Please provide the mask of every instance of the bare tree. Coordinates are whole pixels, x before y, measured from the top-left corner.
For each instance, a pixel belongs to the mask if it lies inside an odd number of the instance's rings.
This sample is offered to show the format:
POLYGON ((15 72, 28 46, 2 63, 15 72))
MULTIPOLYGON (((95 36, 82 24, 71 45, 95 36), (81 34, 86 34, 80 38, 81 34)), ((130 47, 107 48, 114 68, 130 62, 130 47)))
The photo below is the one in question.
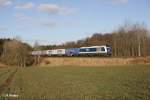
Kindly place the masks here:
POLYGON ((30 50, 31 50, 30 46, 29 46, 26 44, 16 40, 12 40, 12 41, 5 42, 3 48, 4 50, 3 51, 2 58, 4 62, 10 65, 16 65, 22 67, 24 67, 32 62, 32 58, 30 56, 30 50))

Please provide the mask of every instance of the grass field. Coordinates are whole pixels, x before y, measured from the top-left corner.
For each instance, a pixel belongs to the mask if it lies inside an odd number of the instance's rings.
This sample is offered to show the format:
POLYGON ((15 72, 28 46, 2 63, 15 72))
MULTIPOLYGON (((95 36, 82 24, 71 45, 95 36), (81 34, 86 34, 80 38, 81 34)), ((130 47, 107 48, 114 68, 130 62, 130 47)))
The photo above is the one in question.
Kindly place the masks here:
MULTIPOLYGON (((6 87, 2 94, 1 98, 8 98, 4 96, 6 95, 4 94, 16 94, 20 96, 17 98, 11 98, 11 100, 17 100, 15 99, 24 100, 150 100, 150 66, 148 65, 127 65, 129 66, 97 67, 77 67, 73 66, 63 67, 48 67, 44 68, 40 67, 20 68, 19 68, 17 72, 13 78, 10 85, 6 87)), ((9 69, 0 69, 0 73, 4 72, 9 69)), ((5 78, 10 75, 5 74, 5 78)), ((13 71, 8 72, 12 74, 13 71)), ((2 80, 0 83, 0 86, 2 82, 3 84, 2 80)), ((14 68, 11 69, 14 70, 14 68)), ((1 76, 0 79, 1 80, 1 76)))

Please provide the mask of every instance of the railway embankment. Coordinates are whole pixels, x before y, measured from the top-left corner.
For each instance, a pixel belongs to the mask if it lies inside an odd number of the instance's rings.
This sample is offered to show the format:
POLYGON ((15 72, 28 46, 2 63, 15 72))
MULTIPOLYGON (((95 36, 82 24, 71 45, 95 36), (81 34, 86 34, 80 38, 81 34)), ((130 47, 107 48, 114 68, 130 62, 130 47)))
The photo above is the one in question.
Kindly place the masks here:
POLYGON ((150 64, 150 57, 144 57, 128 58, 114 58, 110 57, 112 58, 106 57, 107 58, 95 57, 43 57, 45 58, 41 58, 41 60, 40 65, 43 66, 105 66, 120 65, 125 65, 140 64, 150 64))

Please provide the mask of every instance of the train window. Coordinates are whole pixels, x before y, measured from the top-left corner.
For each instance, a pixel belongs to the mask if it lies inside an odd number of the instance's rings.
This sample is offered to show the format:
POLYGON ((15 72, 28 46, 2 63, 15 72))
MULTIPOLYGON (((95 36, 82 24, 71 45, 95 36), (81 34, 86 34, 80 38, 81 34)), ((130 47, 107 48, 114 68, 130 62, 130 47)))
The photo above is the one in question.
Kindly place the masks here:
POLYGON ((95 48, 89 48, 91 49, 88 51, 94 52, 98 50, 95 48))
POLYGON ((87 48, 86 51, 87 52, 89 52, 91 50, 87 48))
POLYGON ((86 52, 86 49, 81 49, 78 51, 82 52, 86 52))
POLYGON ((86 48, 84 49, 80 49, 80 52, 94 52, 98 50, 95 48, 86 48))
POLYGON ((105 48, 103 47, 101 47, 101 51, 105 51, 105 48))

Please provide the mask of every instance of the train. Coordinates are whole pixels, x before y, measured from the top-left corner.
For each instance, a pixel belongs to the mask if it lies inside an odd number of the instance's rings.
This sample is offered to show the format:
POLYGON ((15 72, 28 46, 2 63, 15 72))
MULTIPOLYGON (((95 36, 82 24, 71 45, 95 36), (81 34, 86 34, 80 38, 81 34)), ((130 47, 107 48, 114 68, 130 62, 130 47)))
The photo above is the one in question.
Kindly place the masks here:
POLYGON ((111 46, 103 45, 99 46, 92 46, 86 47, 74 48, 58 49, 46 50, 32 51, 31 55, 34 56, 111 56, 112 54, 112 50, 111 46))

